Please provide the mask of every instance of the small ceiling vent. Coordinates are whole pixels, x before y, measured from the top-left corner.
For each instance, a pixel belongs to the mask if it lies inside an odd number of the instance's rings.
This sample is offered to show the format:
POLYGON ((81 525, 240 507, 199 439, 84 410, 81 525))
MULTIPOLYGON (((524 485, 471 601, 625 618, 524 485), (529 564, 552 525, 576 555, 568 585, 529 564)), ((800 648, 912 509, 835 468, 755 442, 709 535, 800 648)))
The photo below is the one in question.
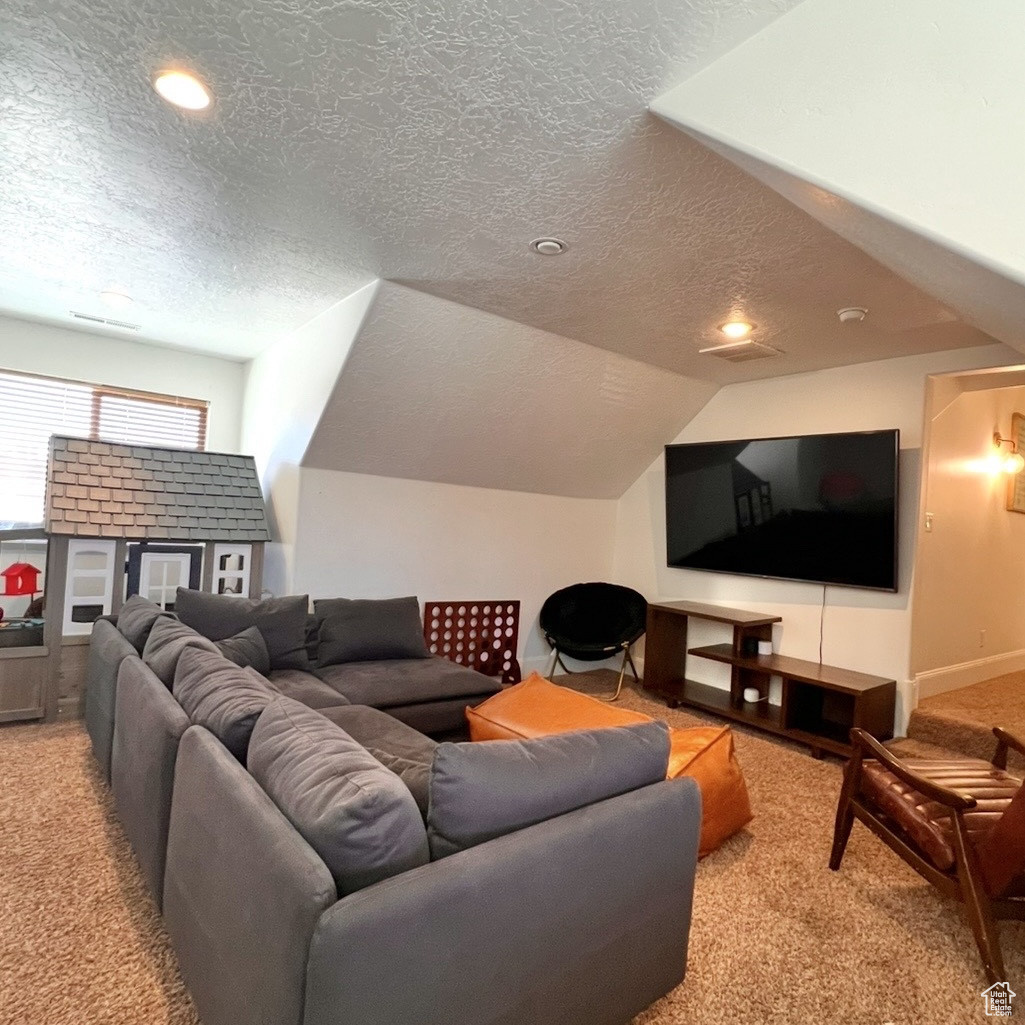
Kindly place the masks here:
POLYGON ((96 324, 125 330, 136 331, 140 330, 140 325, 114 319, 97 316, 71 310, 70 314, 73 318, 82 320, 96 324))
POLYGON ((730 362, 744 362, 759 359, 778 356, 782 354, 782 350, 748 339, 739 341, 711 346, 699 350, 699 354, 711 355, 730 362))

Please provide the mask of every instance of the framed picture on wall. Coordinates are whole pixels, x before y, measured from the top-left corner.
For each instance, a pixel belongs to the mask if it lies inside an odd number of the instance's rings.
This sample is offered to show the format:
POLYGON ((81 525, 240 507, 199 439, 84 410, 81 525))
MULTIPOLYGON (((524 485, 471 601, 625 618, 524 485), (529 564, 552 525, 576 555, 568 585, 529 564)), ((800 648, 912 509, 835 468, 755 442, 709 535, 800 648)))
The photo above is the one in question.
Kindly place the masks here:
MULTIPOLYGON (((1008 510, 1025 514, 1025 472, 1012 474, 1008 477, 1007 506, 1008 510)), ((1025 454, 1025 415, 1015 412, 1012 416, 1011 437, 1015 444, 1015 451, 1025 454)))

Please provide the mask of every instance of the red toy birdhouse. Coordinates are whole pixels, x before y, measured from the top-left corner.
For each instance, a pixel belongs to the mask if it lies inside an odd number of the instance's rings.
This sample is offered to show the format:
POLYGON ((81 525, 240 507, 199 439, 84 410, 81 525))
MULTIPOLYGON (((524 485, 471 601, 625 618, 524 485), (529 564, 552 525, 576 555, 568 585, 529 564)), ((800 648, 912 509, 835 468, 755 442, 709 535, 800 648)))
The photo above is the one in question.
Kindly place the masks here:
POLYGON ((15 563, 0 572, 4 579, 4 589, 3 594, 10 596, 34 595, 40 591, 38 580, 40 570, 30 564, 24 563, 15 563))

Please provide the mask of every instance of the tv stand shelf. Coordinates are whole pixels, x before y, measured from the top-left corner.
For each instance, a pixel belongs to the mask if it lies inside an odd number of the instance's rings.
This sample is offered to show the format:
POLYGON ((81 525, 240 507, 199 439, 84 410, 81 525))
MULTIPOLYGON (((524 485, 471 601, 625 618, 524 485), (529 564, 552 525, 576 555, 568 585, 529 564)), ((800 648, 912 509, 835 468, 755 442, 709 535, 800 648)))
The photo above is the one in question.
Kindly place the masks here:
POLYGON ((817 758, 825 751, 846 756, 851 752, 848 736, 850 728, 858 725, 882 740, 892 736, 896 681, 777 654, 756 655, 757 640, 770 640, 772 624, 781 621, 781 617, 695 602, 667 602, 648 606, 644 687, 663 696, 671 707, 686 705, 806 743, 817 758), (687 679, 685 673, 687 655, 727 664, 731 667, 730 689, 726 690, 687 679), (690 617, 732 626, 733 643, 687 648, 687 628, 690 617), (770 679, 775 676, 782 679, 782 702, 776 706, 768 702, 770 679), (761 697, 755 702, 744 701, 744 689, 755 688, 761 697))

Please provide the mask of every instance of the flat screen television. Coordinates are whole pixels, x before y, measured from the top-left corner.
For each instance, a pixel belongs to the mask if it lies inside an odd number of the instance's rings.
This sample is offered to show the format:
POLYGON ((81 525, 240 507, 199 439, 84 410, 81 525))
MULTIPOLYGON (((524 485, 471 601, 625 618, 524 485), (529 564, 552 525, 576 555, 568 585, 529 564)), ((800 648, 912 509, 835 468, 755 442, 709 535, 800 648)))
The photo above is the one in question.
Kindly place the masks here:
POLYGON ((888 430, 668 445, 665 449, 667 564, 674 567, 892 591, 897 589, 897 507, 899 430, 888 430))

